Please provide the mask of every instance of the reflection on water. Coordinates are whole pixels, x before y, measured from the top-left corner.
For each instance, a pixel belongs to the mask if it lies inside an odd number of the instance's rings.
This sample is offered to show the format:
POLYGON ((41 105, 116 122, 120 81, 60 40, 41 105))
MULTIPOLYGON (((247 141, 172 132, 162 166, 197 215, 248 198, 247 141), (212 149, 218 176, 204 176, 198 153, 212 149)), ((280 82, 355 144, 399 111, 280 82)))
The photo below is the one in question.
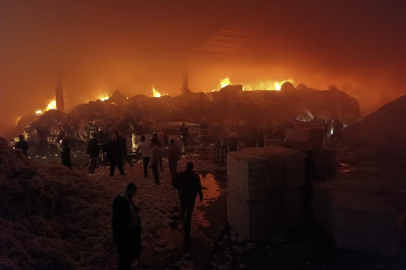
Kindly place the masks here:
POLYGON ((344 174, 351 173, 352 171, 352 170, 349 165, 350 164, 344 163, 340 163, 339 170, 342 171, 340 172, 344 174))
POLYGON ((205 228, 210 226, 210 222, 205 217, 207 211, 207 207, 211 205, 220 195, 220 187, 212 174, 204 174, 199 177, 201 177, 201 181, 203 193, 203 202, 200 202, 197 196, 196 203, 194 213, 194 219, 196 223, 200 226, 205 228))

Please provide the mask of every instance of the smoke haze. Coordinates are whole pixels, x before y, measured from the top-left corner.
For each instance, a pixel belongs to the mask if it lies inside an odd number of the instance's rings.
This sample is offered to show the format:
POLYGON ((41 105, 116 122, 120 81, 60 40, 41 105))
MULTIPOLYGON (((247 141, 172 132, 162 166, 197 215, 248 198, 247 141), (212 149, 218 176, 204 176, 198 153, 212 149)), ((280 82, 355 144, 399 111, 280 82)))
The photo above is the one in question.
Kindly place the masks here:
POLYGON ((335 85, 358 99, 365 114, 379 106, 406 93, 405 73, 406 67, 406 1, 401 0, 305 1, 248 1, 219 0, 215 1, 132 1, 128 0, 112 1, 79 0, 63 1, 42 0, 38 1, 23 1, 1 1, 0 6, 0 133, 5 133, 15 125, 19 117, 45 108, 48 102, 53 99, 58 73, 61 73, 65 96, 65 107, 69 110, 77 105, 117 90, 128 96, 139 94, 151 96, 153 85, 162 93, 178 95, 182 84, 182 72, 185 68, 190 72, 189 87, 193 92, 208 92, 219 87, 219 79, 229 77, 234 84, 252 84, 263 81, 292 79, 295 85, 303 83, 312 88, 327 89, 329 85, 335 85))

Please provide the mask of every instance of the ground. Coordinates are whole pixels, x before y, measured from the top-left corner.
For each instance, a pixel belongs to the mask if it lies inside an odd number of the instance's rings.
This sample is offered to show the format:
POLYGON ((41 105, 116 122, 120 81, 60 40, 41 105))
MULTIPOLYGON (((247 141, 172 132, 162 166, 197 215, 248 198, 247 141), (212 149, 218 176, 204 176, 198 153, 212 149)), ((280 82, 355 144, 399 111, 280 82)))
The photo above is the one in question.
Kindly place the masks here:
MULTIPOLYGON (((402 258, 385 257, 363 254, 341 250, 335 247, 331 235, 324 229, 316 224, 310 228, 292 228, 288 234, 268 241, 253 243, 243 241, 231 230, 226 226, 227 192, 226 167, 221 167, 213 156, 211 151, 202 154, 190 153, 181 159, 179 166, 179 170, 185 167, 186 161, 194 161, 196 171, 201 176, 204 198, 203 203, 197 202, 192 223, 192 240, 185 244, 179 222, 178 201, 177 192, 171 187, 169 169, 166 162, 161 172, 161 185, 155 186, 152 174, 147 178, 143 178, 142 165, 139 161, 132 167, 125 165, 126 176, 119 175, 117 170, 115 177, 109 177, 108 166, 98 168, 95 175, 89 176, 89 180, 101 185, 109 191, 109 196, 106 200, 113 202, 114 197, 121 193, 129 182, 135 182, 138 187, 138 192, 134 199, 135 204, 141 208, 143 248, 142 258, 133 269, 287 269, 334 269, 366 269, 405 269, 406 260, 402 258)), ((103 269, 116 269, 116 256, 115 249, 111 242, 107 242, 111 250, 106 256, 103 269)), ((78 155, 76 163, 83 164, 83 156, 78 155)), ((75 166, 81 170, 85 170, 85 166, 75 166)))

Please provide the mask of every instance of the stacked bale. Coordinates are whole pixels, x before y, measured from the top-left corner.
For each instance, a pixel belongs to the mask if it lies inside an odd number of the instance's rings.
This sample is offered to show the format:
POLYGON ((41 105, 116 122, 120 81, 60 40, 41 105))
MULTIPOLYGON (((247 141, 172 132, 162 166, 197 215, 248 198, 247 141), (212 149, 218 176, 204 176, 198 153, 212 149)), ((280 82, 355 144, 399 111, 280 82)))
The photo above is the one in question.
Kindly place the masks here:
POLYGON ((253 240, 258 240, 269 237, 280 230, 294 225, 301 221, 302 213, 302 189, 304 182, 304 178, 303 174, 304 166, 304 157, 302 153, 285 148, 272 146, 273 147, 255 148, 247 148, 240 152, 233 152, 228 155, 228 164, 227 168, 228 178, 228 220, 231 225, 243 238, 253 240))

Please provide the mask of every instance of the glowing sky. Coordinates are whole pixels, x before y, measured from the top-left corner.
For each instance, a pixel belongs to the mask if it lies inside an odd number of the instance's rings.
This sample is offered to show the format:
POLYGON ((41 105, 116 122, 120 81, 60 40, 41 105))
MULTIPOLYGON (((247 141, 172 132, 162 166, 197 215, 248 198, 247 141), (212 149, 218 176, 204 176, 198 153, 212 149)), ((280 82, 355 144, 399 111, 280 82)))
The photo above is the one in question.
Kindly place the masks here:
POLYGON ((138 1, 123 0, 117 1, 78 0, 64 1, 42 0, 38 1, 0 1, 0 133, 9 129, 20 116, 46 107, 53 97, 59 69, 62 74, 62 83, 65 93, 65 106, 68 111, 78 104, 119 90, 129 97, 140 93, 151 96, 152 86, 164 93, 178 94, 182 85, 182 72, 186 67, 190 72, 190 89, 195 92, 200 91, 208 92, 217 87, 220 79, 229 78, 233 83, 251 85, 266 81, 280 81, 293 78, 295 85, 302 82, 311 87, 326 89, 332 84, 358 98, 365 112, 406 93, 405 73, 406 67, 406 1, 395 0, 309 1, 238 1, 225 0, 165 1, 160 0, 138 1))

